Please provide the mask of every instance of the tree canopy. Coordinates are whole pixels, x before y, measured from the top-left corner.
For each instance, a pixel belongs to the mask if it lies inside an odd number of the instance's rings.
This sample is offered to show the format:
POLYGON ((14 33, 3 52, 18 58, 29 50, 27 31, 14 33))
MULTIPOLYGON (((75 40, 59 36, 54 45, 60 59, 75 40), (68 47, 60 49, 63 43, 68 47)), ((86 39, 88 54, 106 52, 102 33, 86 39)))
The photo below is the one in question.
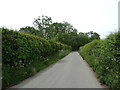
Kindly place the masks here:
POLYGON ((51 17, 46 16, 42 15, 35 19, 33 23, 34 27, 27 26, 22 28, 20 28, 20 31, 27 33, 36 35, 44 38, 48 40, 51 40, 63 43, 64 44, 68 44, 66 45, 72 46, 72 50, 78 50, 80 46, 83 46, 88 43, 96 39, 100 39, 100 35, 98 33, 91 31, 86 33, 80 32, 78 34, 78 31, 74 26, 67 22, 56 22, 52 23, 52 21, 51 17))

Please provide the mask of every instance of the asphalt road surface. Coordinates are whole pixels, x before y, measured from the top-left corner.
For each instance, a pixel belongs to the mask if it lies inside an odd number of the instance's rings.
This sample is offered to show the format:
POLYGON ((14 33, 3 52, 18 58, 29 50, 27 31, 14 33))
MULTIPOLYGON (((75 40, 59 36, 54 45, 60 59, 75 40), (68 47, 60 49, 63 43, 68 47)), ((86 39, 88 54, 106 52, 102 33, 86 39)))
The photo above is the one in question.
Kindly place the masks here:
POLYGON ((19 84, 12 87, 13 88, 103 88, 103 86, 101 86, 96 77, 94 73, 88 65, 82 58, 79 54, 78 52, 71 52, 71 53, 56 63, 41 71, 32 77, 29 78, 25 80, 19 84))

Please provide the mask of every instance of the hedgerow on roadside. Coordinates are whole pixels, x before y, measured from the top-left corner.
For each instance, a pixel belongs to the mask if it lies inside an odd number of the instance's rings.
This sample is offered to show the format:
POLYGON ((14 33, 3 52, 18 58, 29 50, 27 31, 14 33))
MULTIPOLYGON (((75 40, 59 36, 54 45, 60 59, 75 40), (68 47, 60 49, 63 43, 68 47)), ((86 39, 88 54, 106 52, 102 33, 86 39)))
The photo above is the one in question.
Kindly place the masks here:
POLYGON ((9 30, 5 28, 1 28, 2 30, 2 87, 5 88, 9 87, 10 86, 14 85, 27 78, 33 75, 42 69, 46 67, 55 62, 61 58, 65 56, 71 51, 71 47, 64 44, 62 44, 58 42, 53 42, 49 41, 37 36, 28 34, 27 33, 23 33, 18 31, 9 30))
POLYGON ((120 70, 120 32, 115 32, 117 33, 112 33, 104 40, 95 40, 87 44, 79 49, 79 52, 83 57, 89 64, 93 69, 96 73, 101 82, 101 83, 105 84, 110 88, 120 88, 120 72, 119 74, 120 70))

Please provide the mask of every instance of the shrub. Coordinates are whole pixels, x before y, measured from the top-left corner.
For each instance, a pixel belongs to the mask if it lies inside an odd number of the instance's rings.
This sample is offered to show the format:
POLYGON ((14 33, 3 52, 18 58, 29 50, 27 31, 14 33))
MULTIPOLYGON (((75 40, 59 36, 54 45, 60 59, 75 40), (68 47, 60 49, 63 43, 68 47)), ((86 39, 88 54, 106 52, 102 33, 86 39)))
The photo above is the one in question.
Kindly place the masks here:
POLYGON ((44 68, 50 64, 51 64, 57 60, 54 59, 49 58, 53 56, 59 54, 61 50, 68 52, 67 50, 69 50, 70 53, 70 48, 69 46, 56 42, 51 42, 44 39, 40 37, 33 35, 16 31, 10 30, 3 28, 2 29, 2 58, 2 65, 3 65, 2 69, 2 73, 3 79, 2 78, 3 84, 3 88, 9 87, 10 86, 16 84, 21 81, 28 77, 32 76, 33 75, 37 72, 44 68))
POLYGON ((105 40, 96 40, 89 43, 79 49, 79 52, 83 57, 90 65, 97 74, 100 79, 100 81, 104 84, 105 84, 110 88, 120 88, 120 84, 119 86, 120 80, 120 73, 119 75, 120 67, 120 46, 119 48, 120 44, 120 32, 116 33, 113 33, 108 36, 105 40))

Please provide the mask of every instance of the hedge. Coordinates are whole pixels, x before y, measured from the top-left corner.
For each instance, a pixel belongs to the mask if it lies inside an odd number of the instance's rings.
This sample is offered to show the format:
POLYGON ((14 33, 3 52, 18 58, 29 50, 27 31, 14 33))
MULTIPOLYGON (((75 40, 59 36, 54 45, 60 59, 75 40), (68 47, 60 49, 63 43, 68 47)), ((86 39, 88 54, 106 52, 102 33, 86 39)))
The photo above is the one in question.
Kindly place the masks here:
POLYGON ((43 68, 47 66, 52 62, 56 62, 55 59, 50 59, 54 57, 51 57, 60 53, 59 52, 67 50, 71 51, 71 47, 60 43, 58 42, 54 42, 48 41, 40 37, 28 34, 23 33, 18 31, 9 30, 4 28, 2 28, 2 63, 2 77, 3 75, 2 82, 2 87, 5 88, 13 85, 16 84, 21 81, 33 75, 37 72, 41 70, 43 68))
POLYGON ((79 49, 79 52, 85 60, 86 60, 96 73, 101 82, 101 83, 105 84, 110 88, 120 88, 120 72, 119 74, 120 70, 120 32, 116 33, 112 33, 104 40, 95 40, 87 44, 79 49))

